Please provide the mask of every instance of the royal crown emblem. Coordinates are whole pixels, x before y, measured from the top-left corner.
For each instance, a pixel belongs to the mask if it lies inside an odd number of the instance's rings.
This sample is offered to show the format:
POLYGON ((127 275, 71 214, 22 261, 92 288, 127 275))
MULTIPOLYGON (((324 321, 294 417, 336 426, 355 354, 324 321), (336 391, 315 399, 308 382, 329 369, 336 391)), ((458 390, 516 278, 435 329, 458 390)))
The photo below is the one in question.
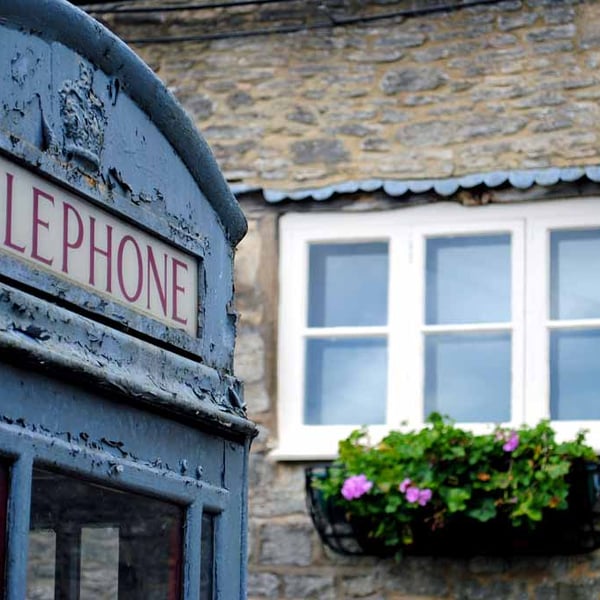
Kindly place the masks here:
POLYGON ((104 140, 104 131, 107 122, 103 103, 96 95, 92 89, 93 79, 93 71, 87 66, 81 63, 79 78, 73 81, 65 81, 59 92, 60 96, 60 107, 64 129, 64 150, 67 155, 78 158, 98 170, 100 163, 100 155, 104 140))

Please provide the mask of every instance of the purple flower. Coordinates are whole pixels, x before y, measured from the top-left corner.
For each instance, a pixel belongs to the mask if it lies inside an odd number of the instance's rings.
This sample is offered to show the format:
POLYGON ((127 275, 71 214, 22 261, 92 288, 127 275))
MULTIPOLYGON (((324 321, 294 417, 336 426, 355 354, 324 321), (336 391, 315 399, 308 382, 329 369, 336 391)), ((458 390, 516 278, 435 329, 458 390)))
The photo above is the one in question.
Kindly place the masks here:
POLYGON ((419 499, 420 491, 418 488, 410 486, 406 491, 406 498, 408 502, 413 503, 417 502, 419 499))
POLYGON ((407 478, 405 478, 401 483, 399 486, 399 491, 403 493, 405 493, 410 486, 411 488, 412 483, 411 479, 407 478))
POLYGON ((519 436, 513 429, 510 433, 508 438, 503 446, 503 450, 507 452, 512 452, 518 447, 519 443, 519 436))
POLYGON ((346 479, 342 487, 341 493, 346 500, 351 500, 359 498, 366 493, 372 488, 373 484, 372 482, 368 480, 364 474, 350 476, 346 479))
POLYGON ((432 493, 431 489, 427 488, 418 491, 418 498, 417 500, 419 504, 419 505, 424 506, 430 501, 432 497, 432 493))

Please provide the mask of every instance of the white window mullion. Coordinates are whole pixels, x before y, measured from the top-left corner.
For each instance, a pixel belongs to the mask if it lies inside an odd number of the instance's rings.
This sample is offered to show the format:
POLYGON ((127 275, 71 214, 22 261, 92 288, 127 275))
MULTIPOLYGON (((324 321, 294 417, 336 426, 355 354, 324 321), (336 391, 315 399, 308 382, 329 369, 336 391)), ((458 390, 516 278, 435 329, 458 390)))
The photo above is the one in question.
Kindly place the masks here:
POLYGON ((308 282, 308 247, 301 232, 290 231, 288 235, 282 237, 280 249, 279 279, 280 283, 279 336, 279 345, 285 344, 286 352, 278 355, 278 398, 285 403, 285 411, 278 410, 278 437, 285 445, 296 438, 295 430, 303 421, 305 357, 305 339, 302 333, 305 329, 307 310, 308 282))
POLYGON ((525 298, 526 294, 525 271, 525 226, 524 221, 513 223, 511 230, 511 310, 512 327, 511 348, 511 374, 512 378, 511 387, 511 422, 517 426, 522 424, 526 421, 525 368, 525 298))
POLYGON ((548 228, 542 223, 533 221, 527 224, 527 251, 525 268, 526 284, 525 331, 526 341, 525 364, 525 396, 526 400, 525 421, 531 424, 550 416, 549 409, 549 353, 547 324, 549 313, 549 283, 548 228))
POLYGON ((302 335, 306 338, 335 337, 351 337, 355 338, 368 337, 383 337, 387 338, 389 326, 358 327, 340 326, 335 327, 322 327, 304 328, 302 335))
POLYGON ((424 416, 424 368, 423 335, 421 329, 424 319, 424 302, 425 288, 423 275, 424 271, 424 240, 422 236, 416 235, 414 229, 411 229, 407 241, 407 277, 404 286, 404 293, 407 300, 404 324, 406 335, 403 347, 403 359, 406 365, 406 390, 407 394, 403 401, 405 408, 405 420, 410 427, 417 428, 423 424, 424 416))
POLYGON ((410 328, 411 324, 411 299, 412 281, 409 263, 409 240, 407 228, 395 228, 390 239, 390 266, 388 322, 389 330, 388 347, 388 424, 392 427, 398 427, 402 423, 413 419, 414 404, 410 378, 415 360, 412 344, 410 328))

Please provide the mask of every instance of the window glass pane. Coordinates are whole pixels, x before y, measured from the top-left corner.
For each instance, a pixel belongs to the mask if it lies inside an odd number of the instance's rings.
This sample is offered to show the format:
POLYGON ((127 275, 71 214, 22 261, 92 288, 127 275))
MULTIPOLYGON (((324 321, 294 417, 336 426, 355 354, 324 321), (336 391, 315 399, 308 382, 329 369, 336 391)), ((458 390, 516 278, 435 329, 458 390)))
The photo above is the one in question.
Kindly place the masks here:
POLYGON ((366 326, 385 325, 387 320, 388 276, 388 243, 349 243, 347 244, 314 244, 310 246, 309 263, 309 304, 308 325, 312 327, 347 326, 366 326))
POLYGON ((600 330, 559 331, 552 331, 550 337, 551 418, 557 420, 579 420, 600 419, 600 403, 599 399, 600 381, 600 330))
POLYGON ((498 322, 507 322, 511 320, 511 262, 510 235, 480 235, 476 236, 431 238, 427 240, 426 253, 426 324, 448 324, 498 322))
POLYGON ((30 531, 28 543, 29 545, 29 558, 27 570, 27 600, 53 600, 55 589, 55 562, 56 536, 53 530, 38 529, 34 531, 30 531))
POLYGON ((511 337, 509 333, 461 333, 430 335, 426 336, 425 379, 425 417, 434 411, 449 416, 459 422, 505 422, 510 420, 511 366, 511 337))
POLYGON ((215 516, 204 511, 202 518, 201 549, 201 557, 200 572, 201 576, 200 595, 200 600, 213 600, 214 596, 215 564, 214 548, 215 544, 215 516))
POLYGON ((307 339, 306 356, 305 423, 311 425, 329 425, 336 424, 345 425, 380 424, 385 422, 385 415, 387 380, 387 344, 385 339, 329 339, 307 339))
POLYGON ((118 598, 119 550, 119 531, 117 527, 108 526, 106 527, 83 527, 81 533, 80 600, 109 599, 118 598))
POLYGON ((565 231, 553 231, 550 236, 551 256, 551 319, 600 318, 600 228, 591 230, 565 231))
POLYGON ((182 509, 175 505, 135 494, 122 492, 43 470, 34 468, 33 476, 28 567, 27 598, 127 600, 180 600, 182 509))

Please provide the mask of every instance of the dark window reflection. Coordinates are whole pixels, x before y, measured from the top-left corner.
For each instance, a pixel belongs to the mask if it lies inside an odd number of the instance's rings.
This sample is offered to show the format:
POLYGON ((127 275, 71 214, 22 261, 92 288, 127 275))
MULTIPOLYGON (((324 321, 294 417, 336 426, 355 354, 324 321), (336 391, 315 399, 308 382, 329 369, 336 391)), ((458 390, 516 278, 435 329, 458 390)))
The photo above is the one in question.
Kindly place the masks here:
POLYGON ((215 536, 215 519, 214 515, 204 512, 202 518, 201 549, 201 558, 200 571, 201 575, 200 600, 213 600, 214 596, 215 564, 214 558, 215 536))
POLYGON ((34 468, 29 545, 27 600, 179 600, 181 583, 182 534, 183 512, 181 507, 135 494, 123 492, 34 468))
POLYGON ((2 590, 4 589, 5 575, 6 534, 7 506, 9 483, 9 467, 5 464, 0 464, 0 598, 2 598, 2 590))

